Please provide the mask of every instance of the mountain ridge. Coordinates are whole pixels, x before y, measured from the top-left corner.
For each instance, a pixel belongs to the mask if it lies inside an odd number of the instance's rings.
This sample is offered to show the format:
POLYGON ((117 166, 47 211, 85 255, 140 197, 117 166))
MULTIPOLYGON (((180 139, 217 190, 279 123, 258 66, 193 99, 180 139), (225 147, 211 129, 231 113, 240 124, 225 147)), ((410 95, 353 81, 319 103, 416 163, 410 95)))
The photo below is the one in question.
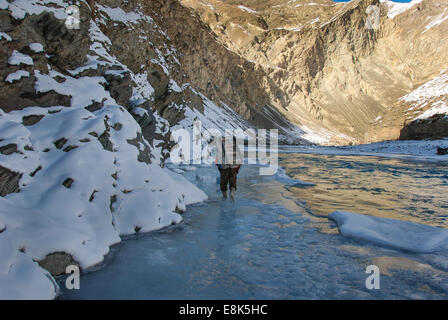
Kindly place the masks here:
MULTIPOLYGON (((409 93, 419 85, 433 78, 446 67, 446 44, 443 40, 447 25, 444 14, 447 10, 445 1, 415 0, 410 5, 379 1, 356 0, 346 3, 332 3, 328 1, 272 1, 261 3, 253 1, 247 4, 248 10, 241 10, 242 1, 223 2, 218 0, 198 2, 183 0, 184 5, 192 7, 228 46, 263 69, 281 90, 284 101, 276 100, 274 91, 269 93, 277 108, 289 119, 300 127, 311 127, 314 132, 322 131, 324 136, 335 136, 325 143, 357 143, 373 141, 369 136, 371 123, 401 97, 409 93), (274 3, 292 10, 289 14, 302 24, 292 28, 289 20, 285 19, 284 26, 279 28, 279 21, 274 19, 271 26, 267 23, 263 30, 250 31, 251 20, 246 17, 251 15, 261 17, 266 23, 276 10, 269 6, 274 3), (380 28, 376 30, 366 29, 367 9, 371 4, 380 8, 380 28), (429 52, 435 53, 434 57, 426 58, 429 52), (415 50, 406 50, 410 43, 415 50), (234 29, 246 30, 237 34, 234 29), (219 12, 212 16, 209 10, 219 12), (240 40, 243 32, 245 40, 240 40)), ((378 139, 392 138, 380 134, 378 139)))

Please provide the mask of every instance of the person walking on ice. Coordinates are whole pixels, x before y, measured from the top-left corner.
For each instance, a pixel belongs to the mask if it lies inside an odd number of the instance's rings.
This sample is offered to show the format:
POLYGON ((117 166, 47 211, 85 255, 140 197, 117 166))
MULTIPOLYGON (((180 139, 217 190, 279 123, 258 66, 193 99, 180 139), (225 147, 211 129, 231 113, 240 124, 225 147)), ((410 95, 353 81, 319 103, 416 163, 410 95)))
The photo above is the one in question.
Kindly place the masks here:
POLYGON ((220 173, 220 188, 224 199, 228 198, 227 197, 228 188, 230 188, 230 196, 233 201, 237 187, 237 176, 238 174, 244 159, 243 158, 235 137, 232 137, 222 138, 221 151, 223 152, 218 152, 216 160, 216 165, 220 173))

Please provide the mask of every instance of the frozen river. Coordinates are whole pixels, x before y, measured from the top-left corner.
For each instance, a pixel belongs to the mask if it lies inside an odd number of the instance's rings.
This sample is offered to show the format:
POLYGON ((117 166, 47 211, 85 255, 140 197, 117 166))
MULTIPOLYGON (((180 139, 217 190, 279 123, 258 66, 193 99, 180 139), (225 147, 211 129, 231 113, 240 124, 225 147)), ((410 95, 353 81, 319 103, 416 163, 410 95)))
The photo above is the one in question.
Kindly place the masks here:
MULTIPOLYGON (((81 275, 81 289, 76 291, 63 291, 62 299, 424 299, 448 298, 448 252, 420 254, 381 247, 370 243, 345 237, 339 233, 336 224, 326 217, 331 211, 342 210, 421 223, 448 228, 448 166, 444 164, 415 162, 373 157, 289 153, 280 153, 280 163, 289 177, 314 184, 298 184, 281 172, 274 176, 260 176, 258 166, 245 165, 239 173, 239 189, 234 202, 220 198, 217 169, 210 167, 189 168, 183 175, 208 194, 210 200, 205 204, 191 206, 184 215, 184 222, 160 231, 131 237, 111 249, 103 264, 81 275), (381 271, 381 286, 379 290, 366 290, 365 281, 368 276, 365 272, 368 265, 377 265, 381 271)), ((60 278, 61 289, 65 286, 60 278)))

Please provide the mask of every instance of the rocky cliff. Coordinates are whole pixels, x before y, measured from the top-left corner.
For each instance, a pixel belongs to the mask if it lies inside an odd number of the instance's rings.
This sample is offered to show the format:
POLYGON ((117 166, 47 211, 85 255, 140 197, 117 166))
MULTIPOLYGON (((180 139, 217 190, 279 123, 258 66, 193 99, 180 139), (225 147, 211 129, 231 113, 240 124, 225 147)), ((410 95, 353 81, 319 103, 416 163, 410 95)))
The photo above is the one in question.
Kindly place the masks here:
MULTIPOLYGON (((205 23, 213 29, 222 43, 264 71, 266 78, 263 82, 274 81, 276 88, 266 87, 266 91, 280 112, 308 133, 310 139, 325 143, 369 142, 387 139, 397 139, 403 126, 404 113, 412 106, 399 100, 424 83, 433 79, 447 68, 447 35, 448 2, 440 0, 413 0, 409 5, 377 0, 355 0, 348 3, 335 3, 329 0, 311 1, 304 0, 290 1, 282 0, 260 1, 226 1, 212 0, 202 1, 182 0, 183 4, 194 9, 205 23), (379 10, 379 28, 366 28, 366 24, 372 13, 368 6, 376 6, 379 10), (378 126, 379 117, 391 120, 382 120, 388 125, 378 126)), ((417 110, 422 114, 430 107, 425 105, 417 110)))

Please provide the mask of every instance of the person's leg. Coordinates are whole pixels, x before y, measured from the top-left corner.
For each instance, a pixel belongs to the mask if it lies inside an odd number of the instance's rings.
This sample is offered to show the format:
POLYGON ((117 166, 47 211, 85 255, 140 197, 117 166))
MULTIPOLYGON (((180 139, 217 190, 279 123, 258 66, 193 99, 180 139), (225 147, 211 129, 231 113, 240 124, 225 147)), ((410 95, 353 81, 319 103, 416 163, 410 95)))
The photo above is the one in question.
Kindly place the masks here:
POLYGON ((231 173, 230 171, 229 178, 230 187, 232 190, 232 188, 236 190, 237 188, 237 168, 231 168, 231 173))
POLYGON ((229 169, 221 169, 220 172, 220 187, 224 198, 227 198, 227 188, 229 177, 229 169))
POLYGON ((231 196, 233 199, 234 195, 234 194, 237 189, 237 175, 238 169, 236 168, 231 168, 230 171, 231 169, 229 176, 230 190, 231 196))

